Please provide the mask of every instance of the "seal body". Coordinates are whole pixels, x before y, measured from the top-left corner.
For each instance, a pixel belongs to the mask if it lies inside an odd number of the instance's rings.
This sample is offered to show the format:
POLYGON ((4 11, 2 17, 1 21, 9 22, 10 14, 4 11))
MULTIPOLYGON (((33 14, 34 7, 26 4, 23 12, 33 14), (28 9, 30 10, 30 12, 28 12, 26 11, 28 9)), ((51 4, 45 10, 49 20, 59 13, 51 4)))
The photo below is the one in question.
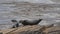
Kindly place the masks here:
POLYGON ((18 21, 24 25, 38 25, 36 24, 41 23, 39 22, 43 20, 41 19, 37 20, 28 21, 30 20, 24 20, 18 21))

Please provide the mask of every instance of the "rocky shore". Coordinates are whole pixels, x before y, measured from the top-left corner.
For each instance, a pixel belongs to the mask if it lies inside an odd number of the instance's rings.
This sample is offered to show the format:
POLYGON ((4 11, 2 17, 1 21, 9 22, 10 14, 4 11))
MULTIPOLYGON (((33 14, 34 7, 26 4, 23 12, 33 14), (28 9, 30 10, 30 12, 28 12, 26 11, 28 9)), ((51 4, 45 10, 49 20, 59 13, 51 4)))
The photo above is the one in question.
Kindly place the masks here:
POLYGON ((41 26, 37 25, 34 25, 30 26, 22 26, 17 28, 13 28, 5 30, 1 30, 0 32, 2 32, 4 34, 59 34, 60 32, 60 27, 57 27, 53 26, 48 28, 48 26, 41 26))
MULTIPOLYGON (((53 23, 60 23, 59 19, 60 15, 60 10, 59 12, 60 7, 59 9, 60 5, 60 4, 35 4, 26 2, 24 3, 15 3, 14 5, 14 2, 12 6, 10 6, 11 4, 12 3, 8 4, 10 3, 6 4, 5 5, 6 7, 7 5, 10 9, 13 8, 15 10, 13 11, 8 12, 9 10, 7 12, 7 13, 2 12, 1 16, 5 17, 4 16, 7 18, 10 19, 9 21, 14 18, 16 19, 32 19, 43 18, 44 19, 39 25, 27 26, 21 26, 17 28, 10 28, 8 29, 4 28, 7 30, 3 30, 3 27, 2 29, 1 27, 2 30, 0 30, 0 34, 3 34, 1 33, 6 34, 59 34, 60 32, 60 27, 58 26, 54 26, 50 27, 46 26, 40 26, 41 24, 44 25, 48 25, 53 23), (3 15, 3 14, 4 14, 5 15, 3 15), (6 17, 6 16, 7 16, 8 17, 6 17), (13 17, 13 18, 12 19, 12 17, 13 17), (17 18, 17 17, 18 17, 19 18, 17 18)), ((8 24, 10 23, 12 22, 8 22, 8 24)), ((4 6, 4 2, 3 4, 4 6)), ((5 20, 6 20, 6 19, 5 18, 5 20)), ((3 22, 3 21, 2 20, 2 22, 3 22)), ((4 21, 4 23, 5 23, 5 22, 4 21)), ((5 28, 5 25, 4 26, 5 28)), ((9 26, 8 25, 8 27, 9 27, 9 26)), ((60 25, 60 24, 59 24, 59 25, 60 25)))

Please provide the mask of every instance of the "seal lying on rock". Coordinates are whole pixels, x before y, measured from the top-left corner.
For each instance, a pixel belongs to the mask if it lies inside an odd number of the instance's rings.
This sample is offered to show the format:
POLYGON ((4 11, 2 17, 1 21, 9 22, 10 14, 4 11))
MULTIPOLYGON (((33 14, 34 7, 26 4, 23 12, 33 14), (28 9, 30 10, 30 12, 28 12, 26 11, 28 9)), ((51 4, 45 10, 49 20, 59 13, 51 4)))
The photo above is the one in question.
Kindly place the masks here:
POLYGON ((33 21, 25 20, 20 20, 19 23, 22 23, 24 25, 36 25, 41 21, 44 19, 39 19, 37 20, 31 20, 33 21))
POLYGON ((19 22, 18 24, 17 20, 10 20, 14 23, 15 23, 12 28, 20 27, 19 26, 19 22))

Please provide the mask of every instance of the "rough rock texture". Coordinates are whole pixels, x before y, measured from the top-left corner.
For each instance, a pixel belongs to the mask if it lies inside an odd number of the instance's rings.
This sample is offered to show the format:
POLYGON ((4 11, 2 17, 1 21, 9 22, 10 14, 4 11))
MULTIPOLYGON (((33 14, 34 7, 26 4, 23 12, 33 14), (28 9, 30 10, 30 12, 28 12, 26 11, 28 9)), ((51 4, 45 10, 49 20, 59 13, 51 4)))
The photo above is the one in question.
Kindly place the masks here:
POLYGON ((51 27, 45 30, 44 32, 47 34, 60 34, 60 26, 58 27, 51 27))
POLYGON ((3 32, 3 34, 60 34, 60 27, 56 27, 52 26, 53 27, 45 26, 33 25, 31 26, 23 26, 16 28, 9 29, 0 31, 1 32, 3 32))
POLYGON ((42 30, 43 28, 43 26, 33 25, 35 26, 28 26, 20 27, 16 30, 8 33, 6 34, 43 34, 42 30))

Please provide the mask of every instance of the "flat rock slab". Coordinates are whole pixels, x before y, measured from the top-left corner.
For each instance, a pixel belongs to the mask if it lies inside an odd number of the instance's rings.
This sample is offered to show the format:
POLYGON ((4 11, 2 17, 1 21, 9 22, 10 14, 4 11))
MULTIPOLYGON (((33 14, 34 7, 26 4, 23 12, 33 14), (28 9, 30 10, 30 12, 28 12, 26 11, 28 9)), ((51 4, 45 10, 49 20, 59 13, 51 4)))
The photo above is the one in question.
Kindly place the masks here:
POLYGON ((56 26, 58 27, 54 27, 46 28, 47 29, 43 31, 47 34, 60 34, 60 26, 56 26))
POLYGON ((59 34, 60 32, 60 27, 56 27, 52 26, 52 27, 45 26, 33 25, 31 26, 22 26, 17 28, 13 28, 5 30, 0 31, 1 32, 3 32, 3 34, 59 34))
POLYGON ((15 30, 13 30, 5 34, 38 34, 42 33, 42 30, 40 30, 44 27, 42 26, 34 25, 32 26, 26 26, 20 27, 15 30))

